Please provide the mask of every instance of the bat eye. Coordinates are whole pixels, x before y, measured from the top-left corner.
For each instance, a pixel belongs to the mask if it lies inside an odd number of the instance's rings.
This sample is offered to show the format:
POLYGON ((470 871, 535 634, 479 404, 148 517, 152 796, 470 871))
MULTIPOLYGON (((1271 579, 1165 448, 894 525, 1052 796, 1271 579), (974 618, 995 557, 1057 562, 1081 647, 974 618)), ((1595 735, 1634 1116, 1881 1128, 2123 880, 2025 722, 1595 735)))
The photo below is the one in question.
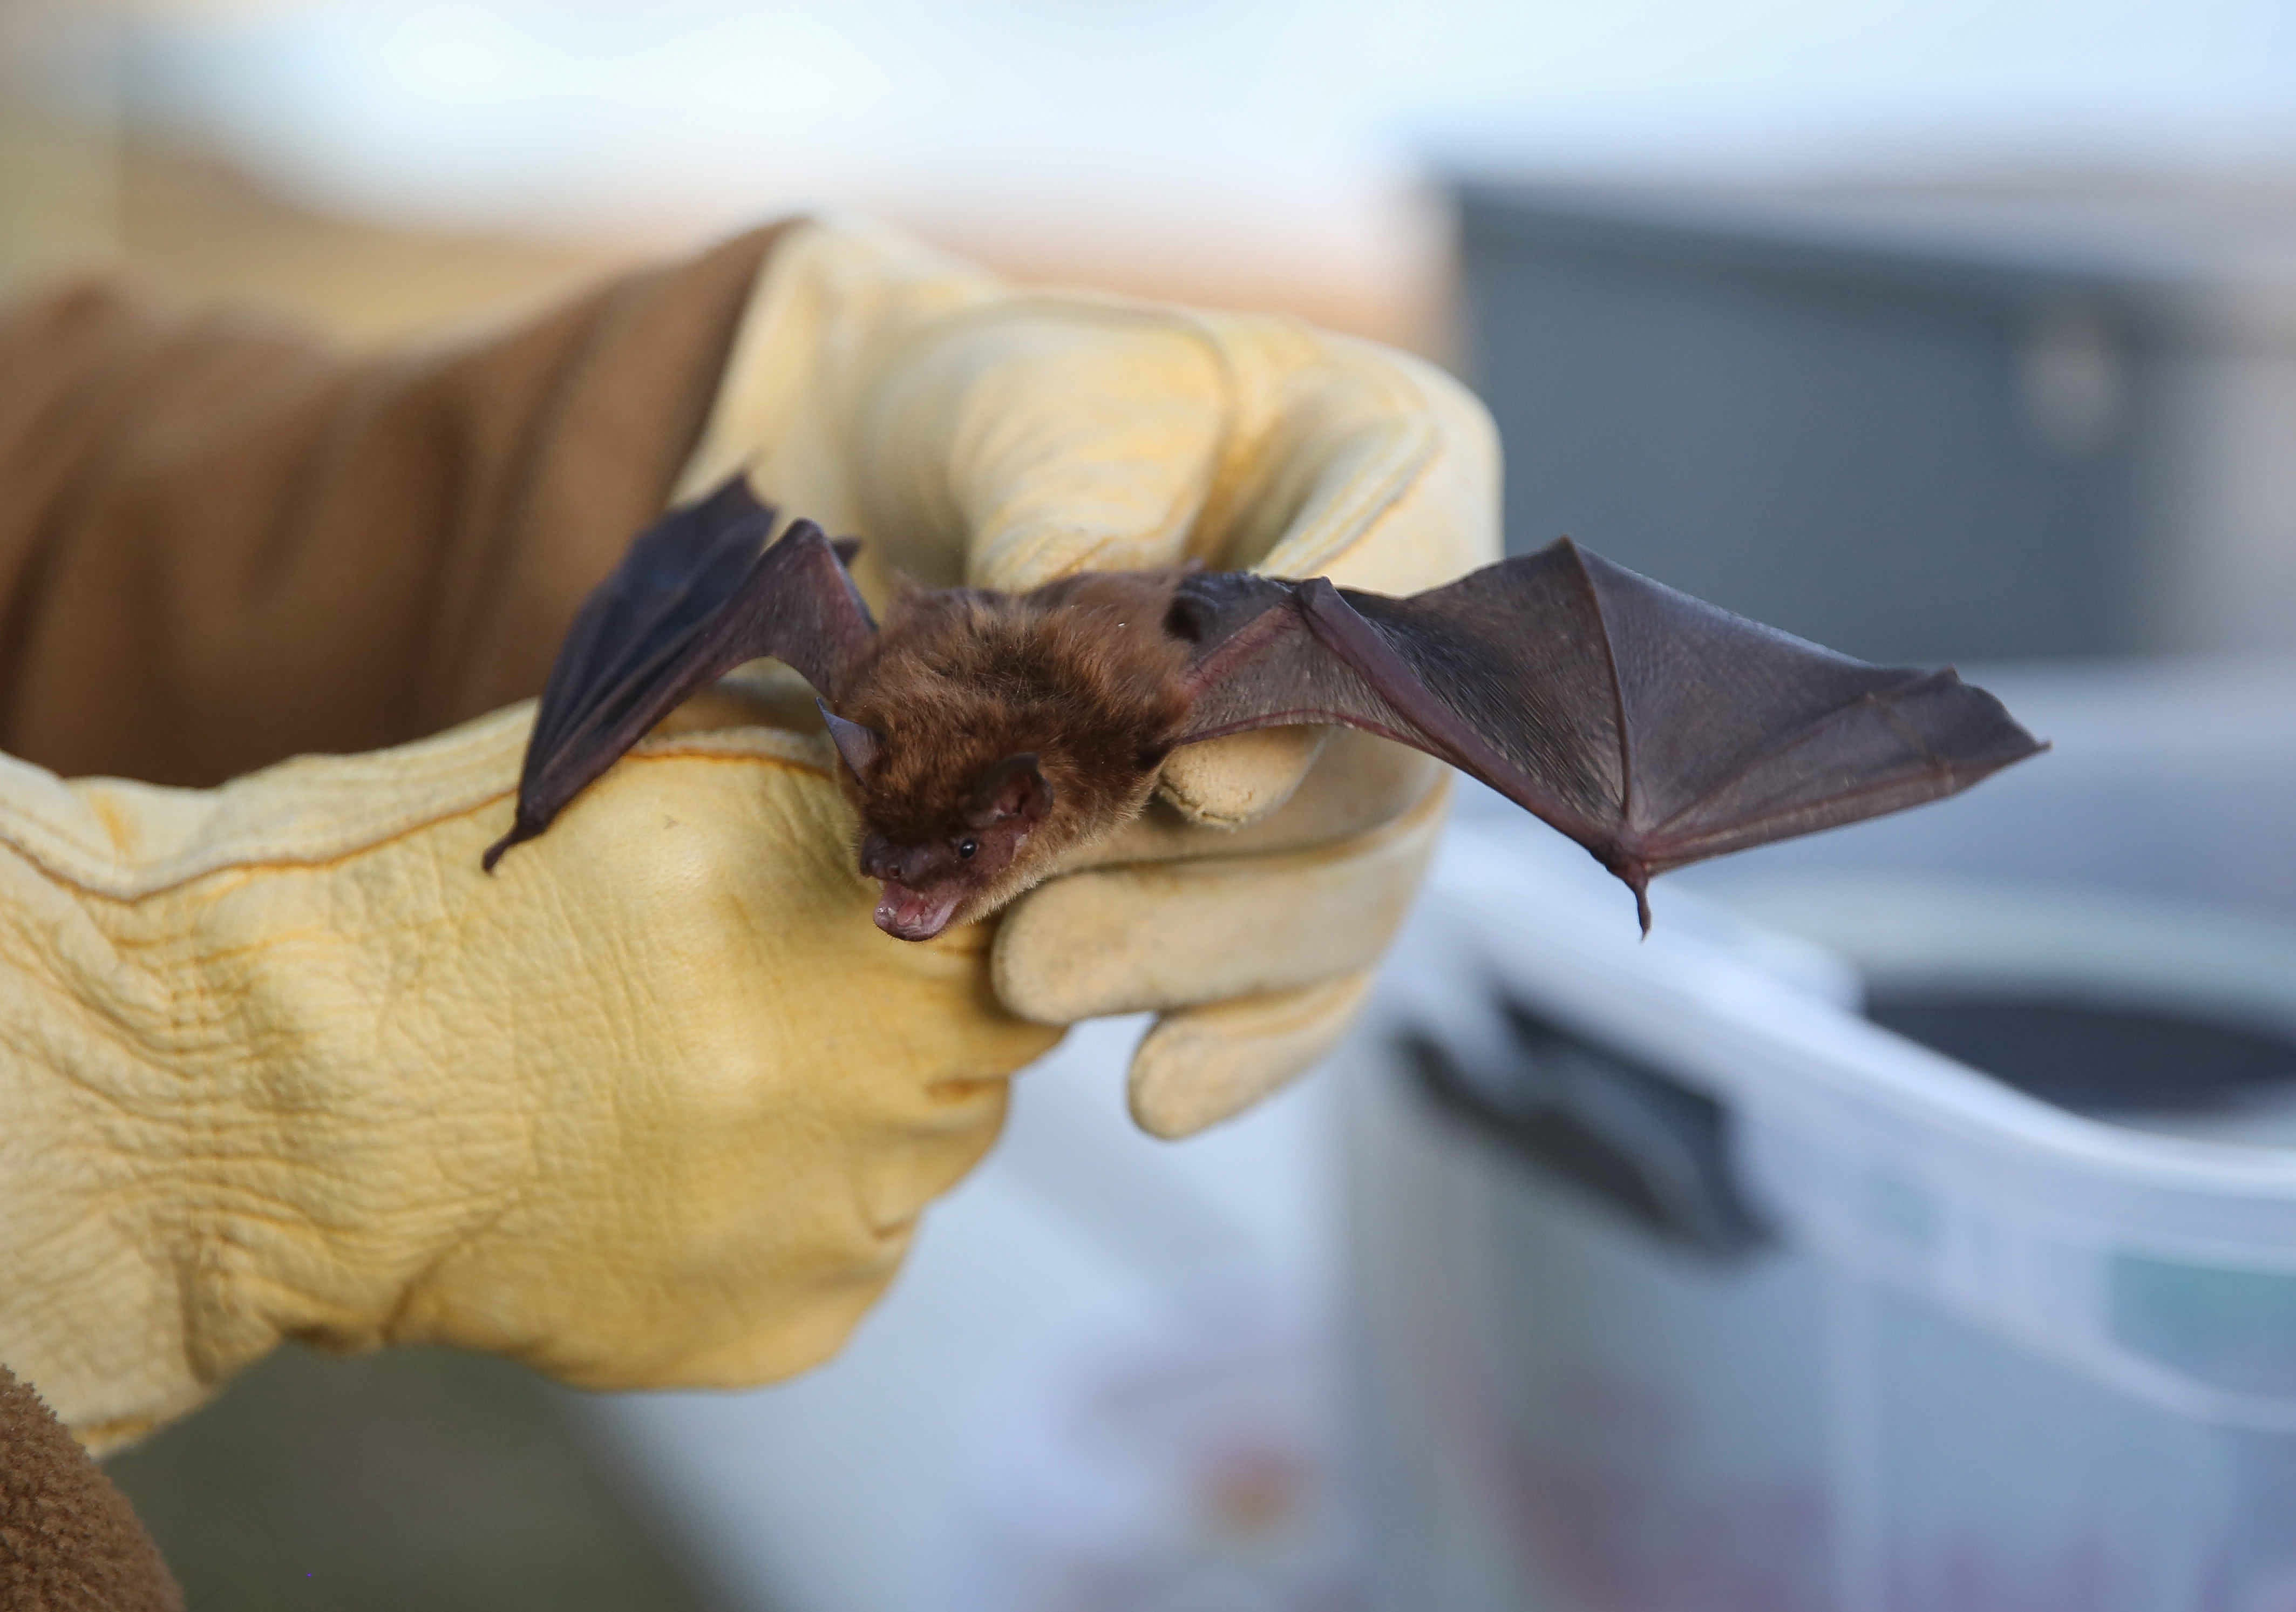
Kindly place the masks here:
POLYGON ((969 859, 973 857, 978 849, 978 842, 974 838, 965 837, 959 841, 956 847, 959 857, 964 859, 969 859))

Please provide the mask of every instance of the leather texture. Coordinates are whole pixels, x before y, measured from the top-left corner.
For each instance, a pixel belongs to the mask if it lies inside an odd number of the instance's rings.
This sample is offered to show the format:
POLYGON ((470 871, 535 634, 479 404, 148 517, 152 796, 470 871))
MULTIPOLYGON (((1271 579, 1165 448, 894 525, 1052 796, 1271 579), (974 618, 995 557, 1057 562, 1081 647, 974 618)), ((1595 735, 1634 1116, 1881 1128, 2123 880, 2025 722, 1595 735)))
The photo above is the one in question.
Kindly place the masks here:
POLYGON ((340 1349, 434 1342, 503 1353, 584 1386, 735 1386, 785 1376, 830 1354, 892 1275, 923 1205, 964 1174, 998 1133, 1008 1076, 1059 1037, 1003 1009, 983 987, 988 935, 973 930, 910 946, 874 929, 824 742, 758 727, 650 740, 544 840, 484 876, 478 853, 503 825, 531 708, 521 704, 419 744, 353 757, 299 759, 204 792, 81 780, 0 760, 0 1349, 92 1448, 112 1448, 192 1408, 284 1336, 340 1349))

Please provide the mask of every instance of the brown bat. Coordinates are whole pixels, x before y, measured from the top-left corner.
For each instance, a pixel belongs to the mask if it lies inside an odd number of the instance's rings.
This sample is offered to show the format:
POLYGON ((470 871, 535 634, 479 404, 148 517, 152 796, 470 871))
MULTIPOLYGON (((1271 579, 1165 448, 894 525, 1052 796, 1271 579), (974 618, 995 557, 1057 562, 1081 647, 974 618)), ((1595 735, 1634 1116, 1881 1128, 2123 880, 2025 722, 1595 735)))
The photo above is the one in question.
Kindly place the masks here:
POLYGON ((686 696, 748 660, 773 656, 798 670, 817 693, 860 822, 859 868, 882 884, 874 921, 890 934, 918 942, 991 912, 1046 876, 1064 851, 1111 832, 1142 811, 1173 748, 1253 728, 1299 724, 1352 725, 1431 753, 1481 780, 1580 843, 1634 891, 1645 933, 1651 876, 1693 861, 1946 797, 2043 748, 1994 698, 1951 672, 1875 668, 1739 617, 1609 563, 1565 539, 1406 599, 1239 572, 1085 572, 1020 595, 971 588, 905 592, 877 625, 844 567, 855 548, 801 520, 768 547, 774 519, 740 478, 646 530, 579 612, 551 673, 526 754, 512 829, 486 853, 485 867, 545 828, 559 811, 686 696))

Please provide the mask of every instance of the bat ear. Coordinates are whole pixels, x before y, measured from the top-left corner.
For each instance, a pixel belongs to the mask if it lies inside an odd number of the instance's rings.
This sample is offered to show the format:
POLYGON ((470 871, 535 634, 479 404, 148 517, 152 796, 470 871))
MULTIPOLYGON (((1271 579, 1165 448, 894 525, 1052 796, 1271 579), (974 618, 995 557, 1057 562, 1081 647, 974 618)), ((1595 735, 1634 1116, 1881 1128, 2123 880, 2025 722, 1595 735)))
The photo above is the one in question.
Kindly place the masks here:
POLYGON ((825 703, 817 698, 816 702, 836 748, 849 769, 857 780, 880 753, 882 746, 881 736, 870 728, 839 717, 829 710, 825 703))
POLYGON ((839 562, 849 569, 862 548, 862 541, 858 537, 848 536, 831 540, 831 547, 839 562))
POLYGON ((1034 752, 1007 757, 984 772, 967 813, 967 821, 976 828, 1017 819, 1031 824, 1041 818, 1052 803, 1053 789, 1043 775, 1034 752))

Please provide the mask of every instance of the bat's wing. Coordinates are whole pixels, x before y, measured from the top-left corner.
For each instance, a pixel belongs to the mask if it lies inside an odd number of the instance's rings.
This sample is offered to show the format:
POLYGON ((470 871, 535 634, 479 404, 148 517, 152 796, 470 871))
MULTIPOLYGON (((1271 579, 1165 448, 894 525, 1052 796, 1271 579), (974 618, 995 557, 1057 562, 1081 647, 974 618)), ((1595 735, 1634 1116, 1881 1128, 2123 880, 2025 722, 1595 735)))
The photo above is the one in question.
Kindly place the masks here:
POLYGON ((488 870, 508 848, 541 833, 559 811, 688 695, 748 660, 768 656, 783 660, 832 701, 874 636, 874 624, 842 563, 845 549, 828 541, 811 522, 797 522, 780 540, 764 547, 775 519, 738 475, 706 499, 672 512, 636 539, 622 563, 586 600, 562 646, 545 688, 523 763, 513 827, 483 858, 488 870))
POLYGON ((1579 843, 1634 890, 1647 929, 1647 880, 1672 867, 1948 796, 2043 748, 1991 695, 1952 673, 1874 667, 1756 623, 1614 566, 1565 539, 1427 593, 1400 599, 1239 573, 1201 573, 1182 580, 1169 621, 1199 646, 1192 671, 1197 696, 1183 744, 1274 724, 1333 722, 1364 728, 1434 754, 1487 783, 1579 843))

